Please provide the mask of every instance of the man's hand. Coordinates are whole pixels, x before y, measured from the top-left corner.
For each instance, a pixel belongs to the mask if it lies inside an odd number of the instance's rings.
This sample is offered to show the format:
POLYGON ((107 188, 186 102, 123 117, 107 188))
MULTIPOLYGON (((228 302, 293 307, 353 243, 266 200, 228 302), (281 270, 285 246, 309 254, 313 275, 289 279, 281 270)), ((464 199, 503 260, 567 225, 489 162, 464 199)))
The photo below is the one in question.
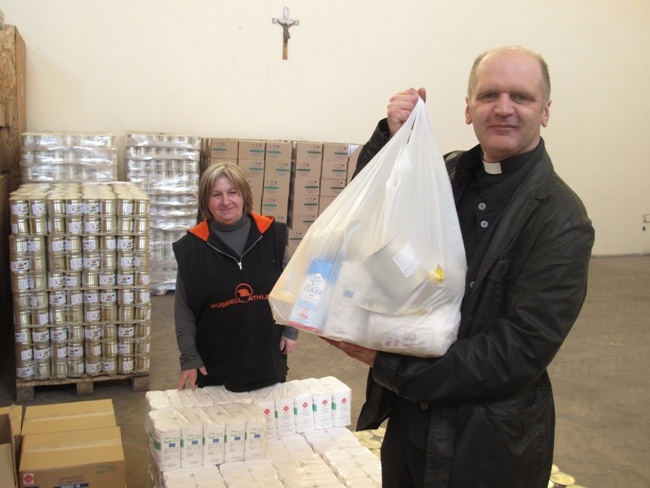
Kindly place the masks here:
MULTIPOLYGON (((190 370, 185 370, 181 371, 179 381, 177 388, 179 390, 183 390, 186 386, 195 391, 197 387, 196 383, 197 375, 197 369, 192 369, 190 370)), ((203 376, 207 375, 207 371, 205 367, 201 367, 199 370, 203 376)))
POLYGON ((294 340, 283 337, 281 337, 280 342, 280 349, 283 354, 288 354, 292 352, 295 348, 297 344, 297 340, 294 340))
POLYGON ((350 343, 337 341, 320 336, 319 337, 333 346, 343 351, 349 356, 362 362, 371 367, 373 367, 377 352, 376 350, 370 349, 350 343))
POLYGON ((398 131, 411 114, 416 105, 419 98, 426 102, 426 90, 423 88, 416 89, 411 87, 410 89, 400 92, 393 96, 390 100, 387 109, 387 120, 391 137, 398 131))

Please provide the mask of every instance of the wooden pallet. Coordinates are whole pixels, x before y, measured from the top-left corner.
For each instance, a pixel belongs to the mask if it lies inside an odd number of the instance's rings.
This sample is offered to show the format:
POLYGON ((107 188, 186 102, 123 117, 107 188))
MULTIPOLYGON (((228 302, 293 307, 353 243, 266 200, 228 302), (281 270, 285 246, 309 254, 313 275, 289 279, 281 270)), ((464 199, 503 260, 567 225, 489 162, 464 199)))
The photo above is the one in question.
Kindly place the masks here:
POLYGON ((98 382, 115 381, 122 381, 127 380, 131 382, 133 391, 148 391, 149 387, 149 373, 144 374, 136 374, 109 376, 94 376, 84 375, 80 377, 59 379, 25 381, 21 380, 16 380, 16 398, 18 403, 32 401, 34 398, 34 387, 49 386, 76 384, 77 396, 91 396, 94 392, 94 384, 98 382))

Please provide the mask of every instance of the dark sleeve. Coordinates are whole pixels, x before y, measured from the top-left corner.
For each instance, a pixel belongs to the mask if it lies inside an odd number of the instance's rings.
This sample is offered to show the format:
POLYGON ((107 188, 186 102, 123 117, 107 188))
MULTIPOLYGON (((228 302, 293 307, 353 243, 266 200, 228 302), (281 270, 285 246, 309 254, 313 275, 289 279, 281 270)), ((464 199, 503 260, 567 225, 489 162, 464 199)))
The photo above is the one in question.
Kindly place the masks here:
POLYGON ((382 119, 377 125, 370 139, 362 148, 357 161, 356 167, 353 174, 353 178, 364 168, 389 140, 390 136, 387 119, 382 119))

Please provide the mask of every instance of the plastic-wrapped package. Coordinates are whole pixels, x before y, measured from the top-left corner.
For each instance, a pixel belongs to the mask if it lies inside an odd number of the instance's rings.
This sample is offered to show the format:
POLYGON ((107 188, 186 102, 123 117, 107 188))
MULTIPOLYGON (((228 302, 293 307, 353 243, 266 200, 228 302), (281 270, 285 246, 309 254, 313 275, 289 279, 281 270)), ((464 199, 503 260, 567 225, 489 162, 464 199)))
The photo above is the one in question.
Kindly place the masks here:
POLYGON ((424 102, 420 100, 409 119, 372 160, 312 224, 268 297, 277 323, 294 326, 329 338, 357 344, 379 350, 424 357, 441 356, 456 339, 467 267, 463 243, 449 178, 424 102))

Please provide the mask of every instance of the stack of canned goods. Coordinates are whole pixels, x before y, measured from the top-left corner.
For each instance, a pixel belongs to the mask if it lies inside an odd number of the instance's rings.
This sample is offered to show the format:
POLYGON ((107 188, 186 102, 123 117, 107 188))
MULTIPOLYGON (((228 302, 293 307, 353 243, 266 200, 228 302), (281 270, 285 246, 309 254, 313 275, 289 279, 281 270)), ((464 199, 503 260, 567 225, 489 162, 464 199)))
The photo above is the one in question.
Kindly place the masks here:
POLYGON ((94 181, 107 182, 117 180, 117 150, 114 144, 114 136, 110 134, 88 133, 33 133, 27 132, 22 134, 21 170, 23 182, 75 182, 94 181))
POLYGON ((200 166, 200 153, 201 141, 200 137, 176 134, 129 132, 127 136, 125 151, 126 176, 128 181, 137 184, 150 195, 151 219, 151 254, 153 265, 151 271, 151 292, 162 294, 169 290, 175 289, 176 271, 176 263, 172 249, 172 243, 184 235, 187 229, 197 223, 197 201, 200 166))
POLYGON ((16 375, 19 380, 45 380, 53 378, 144 373, 149 371, 150 355, 150 260, 149 197, 136 185, 124 182, 102 183, 25 184, 9 196, 12 233, 9 238, 11 279, 14 302, 14 324, 16 351, 16 375))

